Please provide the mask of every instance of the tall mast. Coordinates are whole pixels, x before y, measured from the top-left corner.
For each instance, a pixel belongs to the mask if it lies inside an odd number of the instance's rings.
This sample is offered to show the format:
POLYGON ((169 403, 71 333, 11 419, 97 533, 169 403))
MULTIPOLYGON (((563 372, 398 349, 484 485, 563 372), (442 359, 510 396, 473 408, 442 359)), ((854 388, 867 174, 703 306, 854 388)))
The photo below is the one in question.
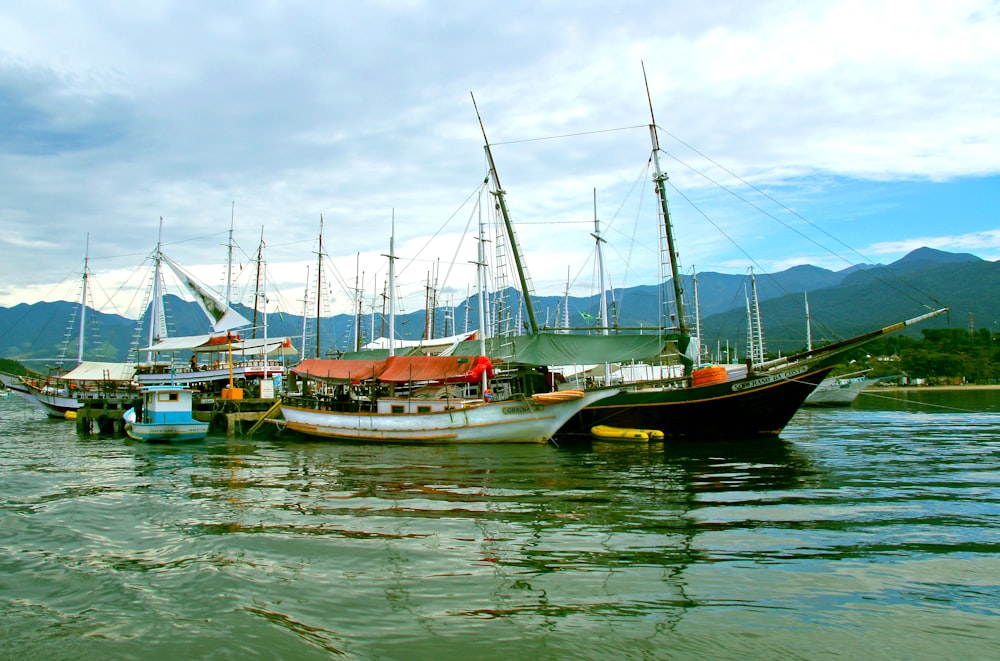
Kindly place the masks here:
MULTIPOLYGON (((477 275, 477 294, 480 354, 486 356, 486 335, 484 331, 486 318, 485 304, 486 284, 486 270, 484 225, 481 218, 481 206, 480 208, 479 237, 478 245, 477 275)), ((485 369, 482 374, 481 381, 482 394, 486 394, 487 384, 487 375, 485 369)))
POLYGON ((748 329, 748 354, 753 364, 758 365, 764 362, 764 344, 757 286, 754 272, 751 267, 750 274, 751 292, 747 299, 748 329))
POLYGON ((564 294, 562 320, 563 333, 570 334, 569 296, 570 284, 570 267, 567 265, 567 277, 566 288, 564 294))
POLYGON ((804 292, 805 311, 806 321, 806 330, 807 350, 812 351, 812 343, 811 322, 810 311, 807 292, 804 292))
MULTIPOLYGON (((695 334, 698 344, 698 355, 700 360, 702 353, 702 341, 701 324, 698 279, 696 269, 692 265, 692 281, 694 293, 695 317, 695 334)), ((705 354, 711 354, 705 346, 705 354)))
POLYGON ((396 258, 394 254, 394 209, 392 212, 389 255, 382 255, 389 259, 388 281, 389 329, 388 333, 389 347, 389 356, 395 356, 395 339, 394 335, 395 323, 395 271, 394 262, 396 258))
POLYGON ((232 271, 233 247, 233 233, 235 206, 235 202, 233 200, 231 210, 231 221, 228 238, 227 263, 225 300, 227 305, 231 304, 232 271))
POLYGON ((643 71, 651 117, 650 132, 652 144, 652 153, 654 164, 654 175, 653 179, 660 202, 669 254, 669 262, 675 299, 675 308, 677 319, 677 326, 681 332, 686 333, 685 319, 682 300, 683 290, 677 263, 678 254, 674 245, 674 240, 666 193, 666 183, 668 176, 661 171, 659 156, 660 149, 658 141, 657 131, 648 83, 643 64, 643 71))
POLYGON ((495 164, 484 126, 473 96, 472 99, 484 138, 486 152, 489 168, 489 174, 493 181, 495 189, 494 194, 497 200, 508 238, 511 243, 511 250, 515 264, 528 316, 530 334, 536 334, 538 330, 532 299, 532 293, 529 287, 521 253, 508 212, 505 199, 505 193, 500 184, 495 164))
POLYGON ((755 323, 756 343, 759 356, 759 361, 763 364, 765 356, 765 352, 758 292, 756 278, 751 268, 751 278, 753 297, 755 323))
POLYGON ((355 351, 359 351, 362 343, 361 336, 362 299, 360 285, 360 252, 356 253, 356 271, 355 286, 354 290, 356 299, 355 304, 354 339, 353 345, 355 351))
MULTIPOLYGON (((262 286, 262 269, 264 241, 263 236, 263 226, 262 228, 260 242, 258 248, 258 253, 256 261, 256 275, 254 303, 254 312, 251 329, 252 328, 251 334, 252 338, 256 338, 257 328, 258 303, 262 286)), ((227 298, 227 304, 229 303, 227 298)))
POLYGON ((306 337, 306 331, 309 306, 309 294, 310 284, 309 265, 306 265, 306 269, 305 288, 303 302, 302 327, 302 340, 303 358, 305 357, 306 337))
POLYGON ((86 320, 86 306, 88 293, 89 261, 89 231, 86 238, 86 248, 84 265, 82 279, 82 293, 80 309, 80 324, 78 346, 78 364, 82 364, 83 360, 86 320))
MULTIPOLYGON (((150 303, 148 342, 147 346, 153 346, 154 342, 159 340, 162 310, 161 272, 163 255, 161 250, 162 240, 162 228, 163 220, 161 215, 159 221, 158 240, 154 255, 154 261, 153 288, 150 303)), ((152 363, 154 354, 150 350, 147 354, 147 360, 152 363)))
POLYGON ((377 277, 373 275, 373 296, 370 313, 370 334, 369 341, 374 342, 376 329, 376 303, 378 298, 377 281, 377 277))
POLYGON ((321 333, 321 310, 322 288, 322 270, 323 248, 323 217, 321 213, 320 222, 320 227, 318 251, 317 287, 316 316, 316 340, 314 358, 320 358, 321 333))
POLYGON ((477 281, 477 298, 480 309, 479 314, 479 326, 478 333, 485 344, 485 339, 492 337, 492 321, 491 312, 487 298, 488 294, 488 275, 487 270, 485 224, 483 218, 482 203, 478 204, 479 226, 477 281))
POLYGON ((603 335, 609 335, 608 305, 607 302, 607 288, 602 245, 605 241, 601 235, 600 230, 600 223, 597 217, 596 206, 596 188, 594 191, 594 217, 595 231, 591 235, 595 240, 596 244, 599 273, 600 299, 600 307, 601 331, 603 335))
POLYGON ((268 351, 267 347, 268 341, 267 298, 266 291, 266 265, 263 259, 264 251, 263 226, 262 228, 258 256, 259 260, 258 265, 258 278, 260 295, 262 299, 263 317, 263 347, 262 352, 263 366, 263 380, 268 379, 268 351))

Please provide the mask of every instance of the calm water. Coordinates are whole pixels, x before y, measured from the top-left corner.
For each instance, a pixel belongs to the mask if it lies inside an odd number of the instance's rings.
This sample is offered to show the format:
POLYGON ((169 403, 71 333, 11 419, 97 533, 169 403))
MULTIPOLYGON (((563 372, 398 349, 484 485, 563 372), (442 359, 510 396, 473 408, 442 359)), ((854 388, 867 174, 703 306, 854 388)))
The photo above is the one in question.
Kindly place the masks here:
POLYGON ((428 447, 386 447, 218 437, 183 445, 151 446, 120 438, 79 437, 71 424, 43 419, 18 400, 0 400, 0 657, 7 659, 410 659, 961 658, 1000 659, 1000 417, 998 391, 977 403, 954 396, 922 410, 911 403, 799 413, 780 440, 741 444, 428 447))

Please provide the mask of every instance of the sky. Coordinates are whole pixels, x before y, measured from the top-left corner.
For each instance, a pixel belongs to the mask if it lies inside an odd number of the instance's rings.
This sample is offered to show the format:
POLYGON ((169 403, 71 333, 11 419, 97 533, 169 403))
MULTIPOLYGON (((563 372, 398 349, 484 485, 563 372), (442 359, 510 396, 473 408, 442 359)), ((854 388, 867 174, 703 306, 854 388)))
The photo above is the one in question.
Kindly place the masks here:
POLYGON ((14 0, 0 7, 0 306, 79 297, 84 258, 88 257, 93 304, 103 311, 135 316, 141 298, 143 265, 161 238, 163 252, 213 287, 222 289, 231 226, 240 283, 263 242, 269 308, 298 313, 317 269, 321 216, 328 313, 349 311, 355 283, 374 302, 384 286, 391 234, 403 312, 421 307, 427 282, 434 282, 445 300, 464 298, 472 286, 478 219, 491 203, 477 204, 486 174, 485 129, 536 294, 595 293, 595 228, 600 230, 608 283, 616 287, 655 283, 662 272, 649 168, 652 105, 681 267, 687 271, 772 272, 807 263, 836 270, 864 262, 889 263, 922 246, 1000 260, 1000 1, 939 0, 635 2, 271 1, 149 0, 145 2, 14 0))

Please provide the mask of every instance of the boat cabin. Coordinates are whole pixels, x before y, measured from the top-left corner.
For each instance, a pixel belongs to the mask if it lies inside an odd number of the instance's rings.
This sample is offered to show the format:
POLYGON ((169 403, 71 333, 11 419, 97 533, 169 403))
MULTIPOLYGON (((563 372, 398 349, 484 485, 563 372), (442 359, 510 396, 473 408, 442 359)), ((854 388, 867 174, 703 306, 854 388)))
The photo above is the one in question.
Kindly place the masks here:
POLYGON ((166 424, 192 422, 193 390, 172 386, 149 386, 143 390, 143 400, 142 423, 149 424, 166 424))

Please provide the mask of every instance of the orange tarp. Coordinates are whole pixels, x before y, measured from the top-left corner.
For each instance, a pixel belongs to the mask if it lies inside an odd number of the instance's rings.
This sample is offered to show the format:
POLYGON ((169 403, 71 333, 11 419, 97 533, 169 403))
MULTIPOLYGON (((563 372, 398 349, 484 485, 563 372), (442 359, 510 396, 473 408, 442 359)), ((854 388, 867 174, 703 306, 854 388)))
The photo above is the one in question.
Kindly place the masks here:
POLYGON ((359 381, 377 379, 383 382, 402 383, 424 381, 477 383, 485 372, 490 379, 494 376, 493 366, 487 356, 392 356, 384 360, 330 359, 306 359, 291 370, 298 375, 320 380, 337 381, 359 381))
POLYGON ((395 356, 387 358, 385 369, 378 379, 384 382, 404 383, 414 381, 438 381, 474 383, 480 380, 482 373, 486 370, 488 379, 493 377, 493 366, 488 357, 484 356, 395 356))
POLYGON ((350 360, 320 359, 315 358, 304 360, 291 370, 299 375, 321 380, 357 381, 362 380, 368 380, 378 377, 386 367, 385 360, 350 360))

